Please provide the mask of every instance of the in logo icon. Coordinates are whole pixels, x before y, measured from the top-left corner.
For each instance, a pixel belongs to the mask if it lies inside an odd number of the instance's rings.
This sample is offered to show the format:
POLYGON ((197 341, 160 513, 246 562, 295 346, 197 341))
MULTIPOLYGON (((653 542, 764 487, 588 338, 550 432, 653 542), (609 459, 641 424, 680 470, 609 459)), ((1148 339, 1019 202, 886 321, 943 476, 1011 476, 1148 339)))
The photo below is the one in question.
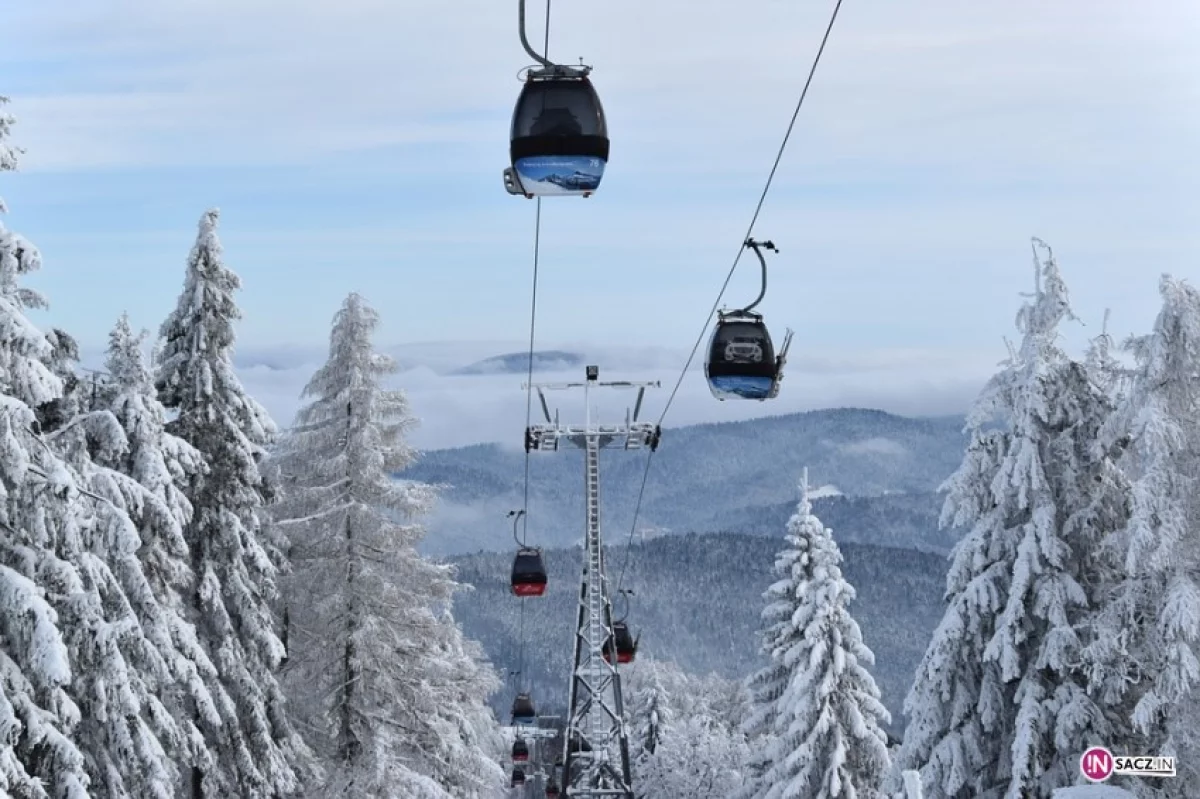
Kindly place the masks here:
POLYGON ((1115 764, 1113 756, 1110 751, 1103 747, 1098 746, 1087 749, 1080 759, 1080 768, 1084 777, 1093 782, 1097 783, 1106 781, 1114 772, 1115 764))

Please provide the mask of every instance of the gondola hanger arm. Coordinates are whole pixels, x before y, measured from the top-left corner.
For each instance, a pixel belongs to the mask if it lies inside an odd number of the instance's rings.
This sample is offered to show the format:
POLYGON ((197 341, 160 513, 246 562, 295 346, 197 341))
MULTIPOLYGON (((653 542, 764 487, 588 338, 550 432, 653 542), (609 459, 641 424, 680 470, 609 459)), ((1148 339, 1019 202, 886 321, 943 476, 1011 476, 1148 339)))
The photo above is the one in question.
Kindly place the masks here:
POLYGON ((521 517, 525 515, 525 510, 517 510, 511 511, 506 515, 513 518, 513 535, 514 539, 520 548, 525 548, 525 543, 518 536, 517 528, 521 517))
POLYGON ((556 65, 551 62, 544 56, 535 51, 527 38, 525 21, 526 17, 525 8, 526 4, 526 0, 518 0, 519 12, 519 30, 520 40, 523 47, 528 54, 546 69, 553 70, 556 65))
POLYGON ((752 249, 760 262, 761 272, 761 286, 759 295, 752 303, 741 309, 740 313, 748 314, 764 299, 767 286, 767 268, 765 258, 761 250, 766 249, 778 253, 778 249, 772 241, 758 241, 749 237, 744 243, 744 247, 752 249))
POLYGON ((627 618, 629 614, 630 606, 629 596, 631 596, 635 593, 630 589, 621 588, 618 592, 622 597, 624 601, 624 612, 617 621, 620 622, 624 622, 627 618))

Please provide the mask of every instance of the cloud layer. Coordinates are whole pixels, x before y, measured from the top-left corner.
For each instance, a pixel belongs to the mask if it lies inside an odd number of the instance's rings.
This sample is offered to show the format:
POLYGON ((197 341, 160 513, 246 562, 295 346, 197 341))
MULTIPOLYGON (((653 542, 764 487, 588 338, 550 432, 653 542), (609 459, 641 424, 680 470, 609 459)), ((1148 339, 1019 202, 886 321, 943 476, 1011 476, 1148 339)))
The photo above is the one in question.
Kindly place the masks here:
MULTIPOLYGON (((877 408, 905 415, 935 415, 962 413, 994 368, 994 360, 976 353, 877 351, 799 356, 789 362, 781 397, 769 402, 717 402, 706 388, 701 362, 693 365, 680 385, 665 421, 667 426, 743 419, 819 408, 847 406, 877 408)), ((477 342, 418 344, 388 349, 406 368, 389 383, 406 391, 414 414, 422 421, 410 439, 422 450, 494 441, 520 448, 526 419, 526 374, 450 375, 451 371, 487 356, 521 350, 477 342)), ((288 425, 301 404, 300 393, 326 353, 247 353, 240 357, 239 374, 249 392, 266 405, 280 425, 288 425)), ((659 381, 662 388, 648 389, 642 419, 657 420, 680 375, 686 352, 586 346, 560 347, 587 355, 587 360, 601 365, 601 380, 659 381)), ((631 390, 609 389, 593 393, 593 418, 618 421, 636 398, 631 390)), ((582 392, 547 391, 547 400, 565 422, 583 422, 584 409, 582 392)), ((580 370, 534 373, 535 383, 581 382, 585 376, 580 370)), ((543 417, 535 394, 532 409, 534 423, 543 417)))

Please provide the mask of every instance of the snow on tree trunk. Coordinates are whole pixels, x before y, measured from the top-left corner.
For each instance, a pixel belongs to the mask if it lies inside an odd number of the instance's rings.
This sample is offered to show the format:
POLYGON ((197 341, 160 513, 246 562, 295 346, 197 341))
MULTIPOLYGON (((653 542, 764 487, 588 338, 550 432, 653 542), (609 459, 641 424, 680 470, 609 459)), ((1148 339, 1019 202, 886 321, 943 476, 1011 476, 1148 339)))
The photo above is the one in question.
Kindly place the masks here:
POLYGON ((219 213, 214 209, 203 214, 196 243, 188 260, 185 284, 177 306, 162 326, 163 347, 155 383, 161 403, 178 414, 166 429, 201 452, 209 468, 189 478, 188 491, 194 513, 184 529, 198 586, 187 602, 202 645, 219 673, 219 686, 209 686, 214 697, 226 692, 234 704, 236 719, 224 712, 225 724, 215 733, 200 719, 216 764, 193 774, 193 784, 203 797, 282 796, 299 790, 312 754, 292 728, 275 673, 285 652, 276 632, 271 603, 277 596, 275 562, 282 558, 264 542, 263 527, 270 488, 259 470, 276 428, 264 409, 246 394, 233 369, 234 322, 241 315, 233 296, 241 280, 225 266, 216 229, 219 213))
POLYGON ((1105 739, 1109 730, 1082 664, 1081 628, 1103 589, 1108 571, 1097 553, 1106 534, 1121 527, 1125 490, 1110 462, 1091 447, 1112 406, 1103 390, 1090 380, 1086 366, 1070 361, 1056 346, 1057 325, 1070 315, 1066 289, 1052 255, 1040 265, 1035 252, 1036 290, 1016 318, 1023 345, 984 389, 967 419, 971 439, 962 465, 943 487, 949 490, 941 521, 971 528, 954 550, 947 582, 948 608, 920 665, 905 707, 911 718, 899 759, 901 768, 920 769, 928 797, 1023 797, 1042 794, 1078 778, 1078 758, 1087 747, 1105 739))
POLYGON ((757 705, 746 727, 751 734, 773 731, 767 772, 756 780, 752 795, 758 799, 791 799, 795 797, 863 799, 882 796, 882 783, 890 764, 884 727, 891 719, 869 670, 875 658, 862 639, 860 628, 847 609, 856 593, 840 571, 842 556, 830 532, 811 511, 806 469, 798 509, 788 523, 787 548, 779 553, 774 568, 779 581, 767 588, 763 650, 771 663, 749 680, 757 705))
POLYGON ((920 773, 914 770, 907 770, 902 772, 902 777, 904 789, 904 799, 923 799, 923 794, 920 773))
POLYGON ((331 768, 322 794, 361 797, 428 796, 480 799, 493 796, 505 775, 488 753, 501 750, 499 729, 484 700, 500 683, 483 664, 480 647, 464 638, 448 611, 456 587, 450 568, 427 561, 415 551, 424 530, 412 520, 427 512, 435 499, 431 486, 391 478, 415 459, 403 436, 414 423, 403 391, 383 390, 379 381, 397 369, 391 359, 373 352, 371 338, 380 320, 360 296, 352 293, 334 319, 328 362, 314 375, 303 393, 314 400, 301 410, 281 449, 279 463, 288 495, 276 516, 289 537, 293 572, 287 580, 287 598, 292 630, 286 679, 294 710, 306 728, 320 731, 313 739, 331 768), (399 784, 422 785, 421 793, 395 793, 399 784))
POLYGON ((1176 755, 1179 774, 1176 780, 1137 780, 1138 795, 1172 797, 1191 795, 1200 779, 1200 482, 1200 384, 1200 292, 1188 284, 1164 275, 1159 285, 1164 304, 1150 335, 1130 339, 1126 345, 1138 362, 1127 394, 1101 436, 1100 448, 1116 448, 1124 453, 1121 463, 1133 483, 1128 523, 1114 539, 1125 575, 1106 614, 1111 643, 1099 660, 1104 687, 1123 710, 1111 746, 1130 749, 1122 753, 1176 755))

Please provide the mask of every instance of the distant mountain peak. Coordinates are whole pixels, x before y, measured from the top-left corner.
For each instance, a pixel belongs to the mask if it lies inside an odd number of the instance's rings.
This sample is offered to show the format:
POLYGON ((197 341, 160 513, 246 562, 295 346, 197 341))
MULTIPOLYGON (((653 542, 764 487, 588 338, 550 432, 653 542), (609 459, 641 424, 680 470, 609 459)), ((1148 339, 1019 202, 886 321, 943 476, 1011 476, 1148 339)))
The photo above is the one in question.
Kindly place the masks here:
MULTIPOLYGON (((477 375, 523 373, 529 369, 529 352, 514 352, 490 357, 452 371, 452 375, 477 375)), ((585 356, 579 353, 559 350, 544 350, 533 352, 533 368, 535 372, 555 371, 578 367, 584 364, 585 356)))

